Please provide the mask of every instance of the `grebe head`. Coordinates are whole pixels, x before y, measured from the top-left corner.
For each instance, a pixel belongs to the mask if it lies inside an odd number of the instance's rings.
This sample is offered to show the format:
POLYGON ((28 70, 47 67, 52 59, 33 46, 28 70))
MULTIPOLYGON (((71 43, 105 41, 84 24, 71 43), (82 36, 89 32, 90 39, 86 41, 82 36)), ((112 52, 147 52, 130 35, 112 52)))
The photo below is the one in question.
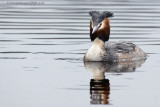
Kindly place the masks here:
POLYGON ((90 35, 91 41, 92 41, 96 40, 94 39, 98 37, 100 39, 105 42, 106 41, 108 41, 110 33, 110 27, 108 18, 111 17, 113 17, 113 13, 106 11, 101 12, 97 11, 93 11, 89 12, 90 16, 92 17, 90 23, 90 35))

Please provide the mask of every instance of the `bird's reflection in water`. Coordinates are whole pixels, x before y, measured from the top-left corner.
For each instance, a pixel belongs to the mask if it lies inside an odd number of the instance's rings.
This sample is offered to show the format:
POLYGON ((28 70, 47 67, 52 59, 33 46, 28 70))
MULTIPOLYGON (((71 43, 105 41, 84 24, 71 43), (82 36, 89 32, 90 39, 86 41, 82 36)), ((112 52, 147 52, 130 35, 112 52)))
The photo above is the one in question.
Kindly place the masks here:
POLYGON ((91 104, 109 104, 109 100, 108 102, 110 91, 110 84, 108 79, 104 79, 100 80, 91 79, 90 84, 90 93, 91 97, 90 95, 91 99, 91 104))
POLYGON ((144 61, 145 60, 141 60, 141 61, 130 62, 116 63, 99 62, 84 62, 85 67, 87 70, 87 71, 92 73, 93 77, 93 79, 91 79, 90 84, 90 94, 91 104, 109 104, 110 87, 110 84, 109 79, 105 79, 105 72, 123 73, 126 72, 134 72, 136 68, 140 67, 141 65, 144 61))

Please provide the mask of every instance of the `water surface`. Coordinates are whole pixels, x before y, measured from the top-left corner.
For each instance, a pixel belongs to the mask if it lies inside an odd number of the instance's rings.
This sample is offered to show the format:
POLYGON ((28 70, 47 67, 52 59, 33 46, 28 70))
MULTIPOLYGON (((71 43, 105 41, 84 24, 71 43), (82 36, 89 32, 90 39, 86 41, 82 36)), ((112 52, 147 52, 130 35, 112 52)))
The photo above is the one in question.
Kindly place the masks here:
MULTIPOLYGON (((160 72, 159 74, 160 64, 160 35, 160 2, 148 0, 149 1, 140 1, 126 0, 122 1, 116 0, 111 1, 101 0, 97 1, 83 0, 73 1, 75 0, 66 0, 62 1, 58 0, 48 0, 40 1, 41 3, 36 5, 16 4, 7 3, 7 1, 3 0, 0 3, 0 63, 1 67, 0 74, 0 106, 5 107, 42 107, 46 106, 63 107, 65 106, 70 107, 87 107, 92 106, 102 101, 103 100, 98 100, 101 96, 95 100, 92 100, 92 96, 102 91, 97 90, 95 92, 91 86, 98 83, 103 90, 102 95, 105 98, 103 106, 122 107, 160 107, 160 87, 159 83, 160 79, 160 72), (91 72, 87 71, 84 66, 83 59, 84 54, 91 45, 89 37, 89 22, 90 18, 88 14, 89 10, 107 10, 114 13, 114 17, 110 19, 111 30, 110 41, 124 40, 133 42, 145 51, 148 55, 147 60, 140 66, 135 69, 119 69, 119 71, 128 71, 126 72, 115 72, 111 69, 114 72, 107 72, 103 73, 104 77, 102 81, 95 82, 91 72)), ((28 0, 29 3, 34 1, 28 0)))

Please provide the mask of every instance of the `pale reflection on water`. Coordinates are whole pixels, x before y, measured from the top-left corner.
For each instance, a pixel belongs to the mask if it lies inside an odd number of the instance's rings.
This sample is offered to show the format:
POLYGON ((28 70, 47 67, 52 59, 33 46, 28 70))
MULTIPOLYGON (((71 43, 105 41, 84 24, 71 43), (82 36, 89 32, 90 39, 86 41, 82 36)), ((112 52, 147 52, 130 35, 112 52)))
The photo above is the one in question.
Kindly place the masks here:
POLYGON ((129 62, 112 63, 104 62, 84 62, 85 67, 87 71, 92 73, 93 79, 91 79, 90 84, 90 92, 91 104, 109 104, 110 87, 110 83, 108 78, 107 80, 105 77, 105 73, 113 72, 114 73, 122 73, 133 72, 144 63, 145 60, 139 60, 141 61, 129 62))

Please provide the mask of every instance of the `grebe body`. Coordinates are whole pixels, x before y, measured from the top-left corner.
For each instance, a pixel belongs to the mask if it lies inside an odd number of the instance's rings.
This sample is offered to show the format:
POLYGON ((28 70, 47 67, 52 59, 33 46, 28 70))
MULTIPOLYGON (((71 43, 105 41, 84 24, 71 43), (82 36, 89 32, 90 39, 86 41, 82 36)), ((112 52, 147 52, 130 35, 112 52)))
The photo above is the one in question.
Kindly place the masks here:
POLYGON ((142 60, 146 59, 147 55, 146 53, 134 44, 130 42, 125 41, 111 42, 108 41, 104 42, 97 38, 96 38, 93 43, 91 47, 89 48, 84 57, 84 61, 101 61, 112 62, 116 62, 133 61, 142 60))
POLYGON ((111 42, 107 41, 109 40, 110 32, 110 28, 109 21, 108 17, 112 17, 113 15, 113 13, 105 11, 104 12, 92 11, 91 10, 90 14, 92 18, 91 17, 90 26, 90 38, 93 43, 91 47, 89 48, 84 57, 84 61, 99 61, 116 62, 133 61, 142 60, 146 59, 147 55, 146 53, 134 44, 130 42, 125 41, 111 42))

